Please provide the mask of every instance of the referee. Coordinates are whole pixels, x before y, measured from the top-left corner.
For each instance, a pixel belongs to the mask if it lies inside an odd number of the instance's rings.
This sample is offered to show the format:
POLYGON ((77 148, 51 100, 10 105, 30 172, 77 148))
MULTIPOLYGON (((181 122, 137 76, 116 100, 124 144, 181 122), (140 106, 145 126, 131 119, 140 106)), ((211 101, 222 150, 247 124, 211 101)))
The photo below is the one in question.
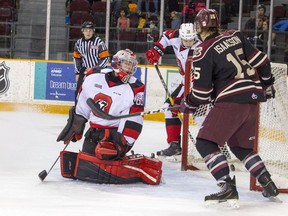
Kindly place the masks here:
POLYGON ((95 35, 95 31, 94 24, 90 21, 85 21, 82 25, 81 30, 84 36, 77 40, 74 47, 73 56, 73 61, 75 69, 76 78, 77 86, 75 97, 77 98, 78 91, 84 79, 86 73, 90 68, 97 67, 106 67, 109 61, 109 53, 105 44, 102 39, 95 35))

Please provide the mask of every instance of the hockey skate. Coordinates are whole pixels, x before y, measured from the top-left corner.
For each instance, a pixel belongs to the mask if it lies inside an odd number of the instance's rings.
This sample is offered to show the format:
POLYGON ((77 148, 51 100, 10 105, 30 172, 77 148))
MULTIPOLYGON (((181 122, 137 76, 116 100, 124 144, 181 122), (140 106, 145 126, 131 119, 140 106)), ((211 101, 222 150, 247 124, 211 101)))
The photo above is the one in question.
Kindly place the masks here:
POLYGON ((157 156, 166 156, 181 155, 181 152, 182 150, 179 142, 174 141, 172 142, 171 142, 168 148, 160 151, 157 151, 157 156))
POLYGON ((262 195, 267 198, 274 202, 283 202, 276 196, 280 193, 279 192, 274 182, 272 181, 271 176, 269 172, 265 172, 260 176, 258 180, 261 185, 263 188, 263 190, 262 195))
POLYGON ((236 186, 235 175, 232 180, 231 178, 226 179, 224 183, 218 184, 218 185, 221 189, 221 191, 217 193, 212 194, 207 196, 205 196, 205 206, 209 206, 214 205, 220 203, 224 203, 227 208, 238 208, 240 207, 238 202, 239 198, 236 186))
POLYGON ((181 154, 182 150, 179 142, 173 141, 175 142, 171 142, 169 147, 166 149, 159 151, 156 152, 156 153, 160 160, 161 157, 167 161, 172 162, 181 162, 181 154))

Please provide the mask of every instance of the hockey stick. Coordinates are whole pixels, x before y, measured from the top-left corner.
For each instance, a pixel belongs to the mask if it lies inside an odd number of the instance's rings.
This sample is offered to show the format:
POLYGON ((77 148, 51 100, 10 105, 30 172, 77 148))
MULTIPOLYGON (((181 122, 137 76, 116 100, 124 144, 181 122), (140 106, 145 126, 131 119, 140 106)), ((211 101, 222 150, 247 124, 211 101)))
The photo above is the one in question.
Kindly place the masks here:
POLYGON ((180 107, 181 106, 177 106, 166 108, 164 108, 147 111, 140 112, 128 114, 118 116, 114 116, 107 113, 102 110, 97 106, 96 105, 93 99, 89 98, 88 98, 86 102, 93 112, 99 116, 101 118, 108 120, 114 120, 131 117, 136 116, 140 116, 152 114, 167 111, 165 110, 170 110, 179 109, 180 107))
MULTIPOLYGON (((175 103, 172 97, 171 96, 171 95, 165 82, 161 73, 157 64, 154 64, 156 70, 162 84, 170 101, 170 102, 173 107, 175 103)), ((190 131, 188 129, 188 134, 191 141, 192 141, 195 145, 196 141, 193 137, 190 131)), ((177 114, 177 115, 181 122, 182 124, 183 122, 183 121, 182 117, 180 113, 177 114)))
MULTIPOLYGON (((168 88, 159 69, 157 64, 154 64, 156 70, 162 84, 172 105, 172 106, 174 105, 174 101, 170 94, 168 90, 168 88)), ((224 145, 221 150, 221 152, 227 159, 231 159, 231 156, 226 146, 227 145, 224 145), (225 151, 226 153, 226 154, 224 153, 225 151)), ((189 129, 188 130, 188 135, 193 144, 196 144, 196 140, 193 137, 189 129)), ((180 119, 181 123, 183 123, 183 119, 180 113, 178 113, 178 118, 180 119)), ((235 167, 232 163, 230 166, 230 169, 233 171, 235 171, 235 167)))
MULTIPOLYGON (((60 155, 59 155, 51 167, 48 172, 45 170, 41 171, 38 175, 39 179, 43 182, 44 180, 53 168, 59 159, 60 157, 60 155)), ((67 148, 69 144, 68 142, 63 149, 62 151, 66 151, 64 150, 67 148)))

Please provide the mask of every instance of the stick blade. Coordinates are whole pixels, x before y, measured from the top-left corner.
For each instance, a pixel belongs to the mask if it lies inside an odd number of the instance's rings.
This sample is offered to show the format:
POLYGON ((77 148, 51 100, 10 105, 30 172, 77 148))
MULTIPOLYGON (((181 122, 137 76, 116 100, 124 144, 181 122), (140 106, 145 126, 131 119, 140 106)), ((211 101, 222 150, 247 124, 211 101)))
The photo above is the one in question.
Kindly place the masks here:
POLYGON ((42 181, 44 181, 44 180, 46 177, 48 175, 46 170, 41 171, 38 175, 39 179, 42 181))

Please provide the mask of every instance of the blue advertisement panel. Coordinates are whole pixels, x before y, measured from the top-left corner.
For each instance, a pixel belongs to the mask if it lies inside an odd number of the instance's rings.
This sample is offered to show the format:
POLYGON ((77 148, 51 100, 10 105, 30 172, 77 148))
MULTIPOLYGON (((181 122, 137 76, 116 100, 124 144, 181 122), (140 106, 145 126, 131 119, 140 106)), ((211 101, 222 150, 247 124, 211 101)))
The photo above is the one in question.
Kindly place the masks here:
MULTIPOLYGON (((34 99, 49 100, 65 101, 69 101, 73 102, 75 99, 76 83, 75 79, 74 66, 72 63, 57 63, 35 62, 35 74, 34 95, 34 99)), ((141 68, 138 67, 134 75, 137 79, 141 80, 141 72, 142 74, 141 68)))
POLYGON ((75 97, 76 84, 73 64, 51 63, 47 63, 47 68, 46 89, 46 99, 49 100, 72 101, 74 101, 75 97))

